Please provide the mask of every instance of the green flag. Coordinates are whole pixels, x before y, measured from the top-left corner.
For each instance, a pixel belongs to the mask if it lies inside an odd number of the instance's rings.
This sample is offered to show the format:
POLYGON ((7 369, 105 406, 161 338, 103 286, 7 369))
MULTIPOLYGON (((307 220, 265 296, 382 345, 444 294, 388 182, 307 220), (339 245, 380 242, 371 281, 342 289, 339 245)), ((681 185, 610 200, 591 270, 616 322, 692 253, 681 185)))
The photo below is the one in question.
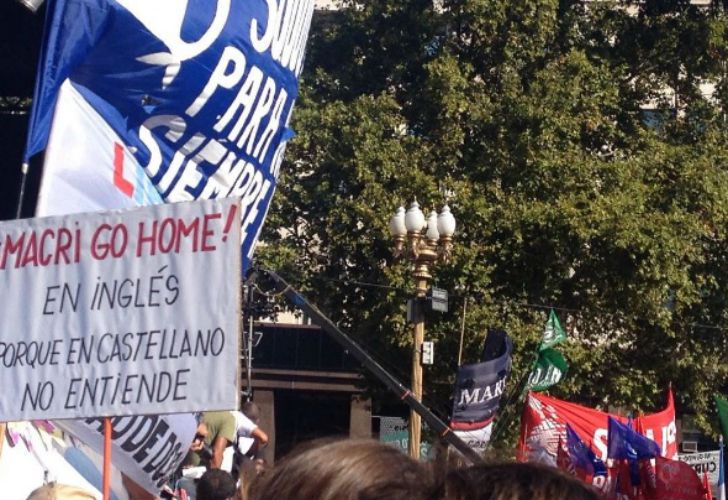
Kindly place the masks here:
POLYGON ((540 351, 538 359, 529 377, 527 384, 527 388, 534 391, 542 391, 559 382, 565 375, 568 369, 568 365, 565 359, 561 353, 554 349, 548 348, 540 351))
POLYGON ((545 326, 542 339, 539 349, 541 351, 548 349, 558 344, 567 339, 566 333, 563 328, 556 314, 552 308, 545 326))
POLYGON ((715 399, 723 434, 725 440, 728 440, 728 401, 724 398, 718 395, 715 395, 715 399))

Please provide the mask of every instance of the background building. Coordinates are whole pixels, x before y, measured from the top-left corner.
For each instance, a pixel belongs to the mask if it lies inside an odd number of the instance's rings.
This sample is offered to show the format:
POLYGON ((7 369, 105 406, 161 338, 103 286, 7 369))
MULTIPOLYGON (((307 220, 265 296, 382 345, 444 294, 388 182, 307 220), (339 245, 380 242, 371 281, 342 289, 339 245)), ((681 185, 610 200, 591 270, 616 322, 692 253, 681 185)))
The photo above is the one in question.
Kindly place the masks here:
POLYGON ((261 426, 270 436, 270 443, 266 452, 268 461, 284 455, 298 443, 321 437, 371 437, 371 403, 363 393, 363 387, 359 364, 317 326, 273 323, 257 323, 255 327, 257 344, 253 352, 254 359, 251 384, 255 402, 261 409, 261 426))

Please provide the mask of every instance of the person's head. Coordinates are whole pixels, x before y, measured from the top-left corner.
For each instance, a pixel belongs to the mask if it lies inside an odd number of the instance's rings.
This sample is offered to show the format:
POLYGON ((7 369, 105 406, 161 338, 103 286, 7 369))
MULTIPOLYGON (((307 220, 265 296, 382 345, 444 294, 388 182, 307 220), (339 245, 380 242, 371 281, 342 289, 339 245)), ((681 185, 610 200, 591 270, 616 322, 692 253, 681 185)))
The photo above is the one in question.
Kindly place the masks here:
POLYGON ((253 482, 250 491, 250 500, 275 500, 280 499, 299 500, 315 498, 321 500, 427 500, 431 487, 429 476, 421 465, 396 449, 372 440, 352 439, 338 441, 314 442, 288 456, 253 482))
POLYGON ((241 412, 249 419, 254 423, 257 424, 259 423, 260 415, 260 409, 256 404, 251 401, 246 401, 241 408, 241 412))
POLYGON ((268 468, 267 464, 264 459, 260 458, 252 460, 243 460, 239 469, 239 500, 249 500, 249 494, 250 486, 256 477, 264 473, 268 468))
POLYGON ((581 481, 564 473, 558 469, 538 464, 537 463, 510 463, 478 465, 451 471, 445 479, 443 498, 447 500, 597 500, 601 498, 600 493, 581 481))
POLYGON ((227 500, 235 497, 236 493, 236 485, 232 476, 227 472, 220 469, 212 469, 205 472, 199 480, 196 489, 196 496, 197 500, 227 500))
POLYGON ((27 498, 27 500, 94 500, 95 496, 89 492, 70 486, 54 483, 49 483, 33 491, 27 498))

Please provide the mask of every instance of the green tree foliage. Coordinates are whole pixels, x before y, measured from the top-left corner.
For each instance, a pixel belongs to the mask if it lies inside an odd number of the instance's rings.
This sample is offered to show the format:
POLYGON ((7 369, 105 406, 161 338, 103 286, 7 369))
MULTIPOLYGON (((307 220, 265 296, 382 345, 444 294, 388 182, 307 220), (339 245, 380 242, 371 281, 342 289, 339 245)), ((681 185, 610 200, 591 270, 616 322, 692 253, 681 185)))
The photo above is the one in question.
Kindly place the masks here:
POLYGON ((647 0, 636 4, 561 0, 442 0, 436 9, 430 0, 345 1, 338 12, 319 15, 315 23, 293 125, 298 134, 289 147, 258 259, 280 270, 407 381, 411 336, 403 308, 414 287, 406 265, 393 263, 387 222, 397 207, 415 197, 427 210, 448 202, 458 221, 453 262, 435 268, 435 284, 451 291, 451 313, 429 319, 427 338, 437 341, 436 364, 425 371, 426 401, 444 413, 457 361, 460 322, 467 297, 465 361, 475 361, 488 327, 505 328, 515 341, 512 386, 529 368, 548 310, 533 305, 556 305, 572 340, 562 348, 570 364, 570 375, 551 390, 557 396, 590 405, 617 405, 642 412, 662 407, 666 388, 672 381, 679 410, 698 414, 699 425, 718 430, 710 404, 713 392, 728 393, 728 136, 726 122, 728 41, 726 11, 720 3, 697 6, 685 1, 647 0))

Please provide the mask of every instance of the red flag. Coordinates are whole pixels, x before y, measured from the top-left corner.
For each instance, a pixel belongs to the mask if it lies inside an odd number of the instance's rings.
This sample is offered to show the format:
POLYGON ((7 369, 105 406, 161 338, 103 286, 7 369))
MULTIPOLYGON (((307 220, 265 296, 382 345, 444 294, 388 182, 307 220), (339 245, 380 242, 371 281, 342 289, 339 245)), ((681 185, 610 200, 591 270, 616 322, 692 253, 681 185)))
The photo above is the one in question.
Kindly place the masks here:
POLYGON ((705 491, 702 482, 694 469, 688 464, 684 462, 657 457, 655 469, 656 475, 656 498, 663 500, 705 500, 705 491))
POLYGON ((705 492, 705 496, 706 500, 713 500, 712 492, 707 472, 704 468, 703 473, 703 487, 705 492))
POLYGON ((641 460, 639 463, 640 476, 643 490, 648 498, 654 497, 656 493, 657 483, 656 473, 655 469, 652 465, 650 460, 641 460))
MULTIPOLYGON (((525 455, 526 460, 544 462, 555 465, 556 451, 559 436, 564 436, 567 422, 576 432, 582 441, 589 443, 598 458, 606 461, 608 417, 612 416, 624 424, 628 419, 546 396, 540 393, 529 393, 523 413, 519 444, 525 455)), ((663 456, 673 459, 677 454, 676 432, 674 402, 672 392, 668 390, 668 399, 665 409, 656 413, 642 416, 635 419, 635 425, 643 435, 655 441, 660 445, 663 456)))
POLYGON ((613 463, 608 469, 607 483, 601 489, 606 499, 615 499, 619 497, 620 491, 619 477, 620 463, 613 463))
POLYGON ((638 486, 633 485, 630 470, 630 465, 627 460, 619 460, 616 466, 615 487, 614 485, 615 498, 627 498, 631 500, 638 500, 640 497, 640 491, 638 486))
POLYGON ((556 461, 557 467, 573 475, 575 472, 574 468, 568 453, 561 437, 559 437, 557 449, 557 456, 556 461))

